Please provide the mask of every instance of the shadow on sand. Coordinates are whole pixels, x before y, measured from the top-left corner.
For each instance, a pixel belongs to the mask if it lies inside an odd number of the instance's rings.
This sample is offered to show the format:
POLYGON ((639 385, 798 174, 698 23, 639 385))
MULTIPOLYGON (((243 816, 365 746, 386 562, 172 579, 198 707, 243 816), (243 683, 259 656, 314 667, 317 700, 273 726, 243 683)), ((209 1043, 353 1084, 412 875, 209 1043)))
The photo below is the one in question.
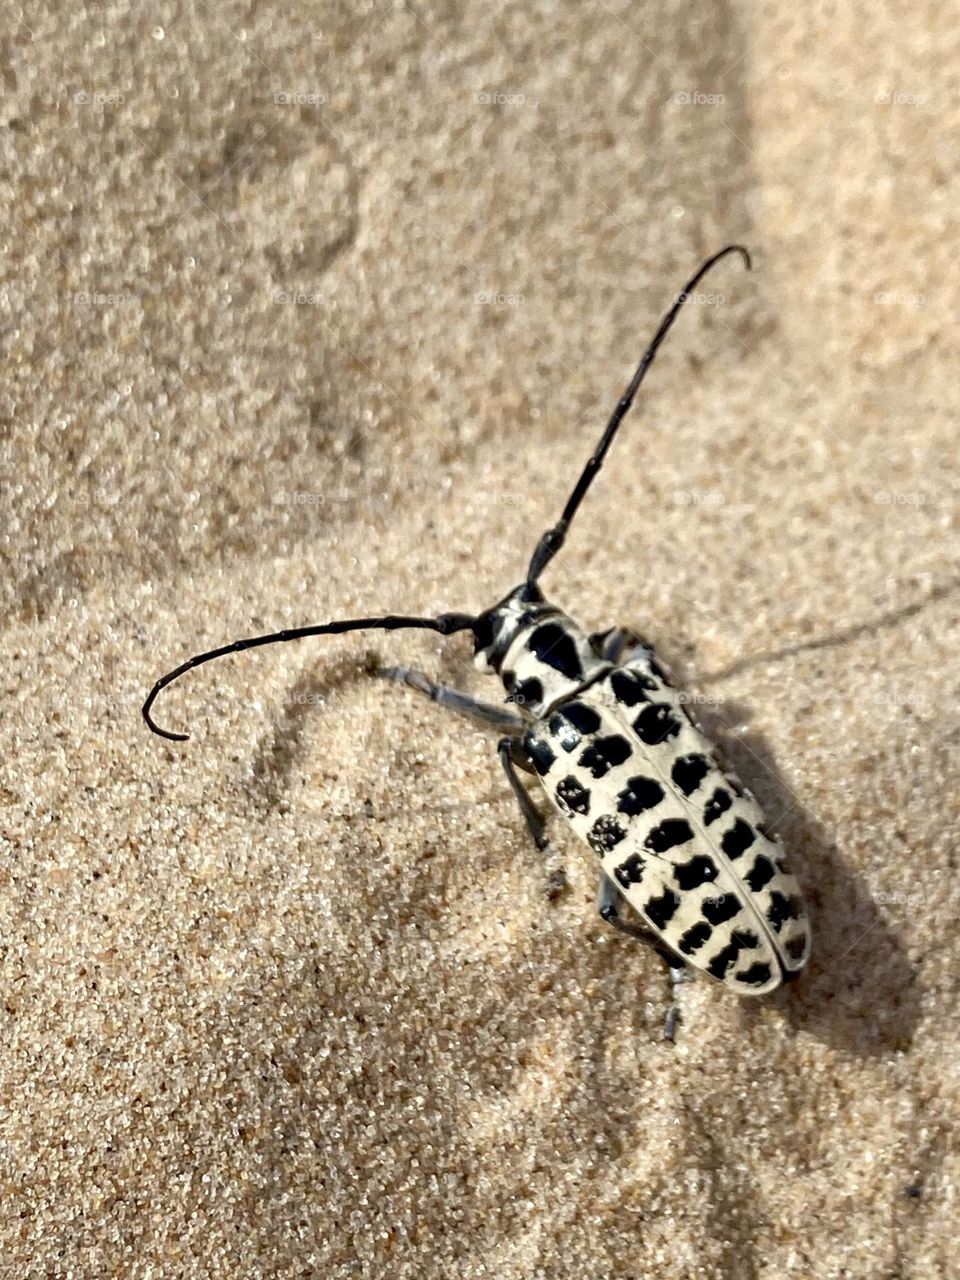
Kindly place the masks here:
POLYGON ((812 919, 814 944, 809 966, 799 978, 763 1002, 781 1008, 791 1024, 841 1049, 862 1056, 882 1056, 908 1049, 919 1019, 919 994, 913 968, 862 879, 845 864, 837 842, 810 813, 782 777, 764 735, 752 729, 741 736, 731 735, 728 724, 749 721, 749 710, 730 701, 709 714, 697 712, 704 729, 720 745, 731 765, 755 795, 781 838, 802 886, 812 919))

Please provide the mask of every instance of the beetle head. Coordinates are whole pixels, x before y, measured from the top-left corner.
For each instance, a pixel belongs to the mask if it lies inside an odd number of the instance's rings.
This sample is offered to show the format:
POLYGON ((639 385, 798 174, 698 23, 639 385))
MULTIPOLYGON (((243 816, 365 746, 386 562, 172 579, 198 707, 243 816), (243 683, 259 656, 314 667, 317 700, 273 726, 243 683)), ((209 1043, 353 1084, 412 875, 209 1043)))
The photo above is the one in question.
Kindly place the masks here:
POLYGON ((525 582, 515 588, 502 600, 494 606, 480 614, 473 627, 475 642, 474 664, 481 671, 488 673, 499 673, 504 658, 511 644, 520 630, 532 620, 545 614, 557 612, 554 606, 548 605, 543 594, 536 585, 525 582))

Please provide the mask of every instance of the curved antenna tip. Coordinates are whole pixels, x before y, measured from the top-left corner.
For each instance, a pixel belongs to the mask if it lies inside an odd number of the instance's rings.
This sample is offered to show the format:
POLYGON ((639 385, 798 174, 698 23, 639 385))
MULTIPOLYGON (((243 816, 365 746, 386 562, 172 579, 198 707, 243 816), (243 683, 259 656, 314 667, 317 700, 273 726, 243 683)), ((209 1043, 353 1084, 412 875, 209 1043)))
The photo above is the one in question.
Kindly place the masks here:
POLYGON ((415 617, 406 615, 386 615, 368 618, 338 620, 316 626, 303 627, 240 640, 195 656, 160 678, 152 688, 141 709, 142 716, 149 729, 155 734, 170 741, 182 742, 188 740, 189 735, 165 730, 156 724, 151 715, 151 709, 158 695, 179 678, 200 665, 224 656, 274 643, 301 639, 309 636, 338 635, 359 630, 376 629, 390 631, 407 628, 427 629, 446 635, 473 628, 477 620, 473 615, 452 612, 441 614, 434 618, 415 617))
POLYGON ((155 723, 150 713, 150 709, 158 691, 154 690, 140 709, 143 717, 148 728, 157 736, 172 741, 185 741, 189 740, 189 735, 165 730, 155 723))
POLYGON ((679 312, 703 277, 722 259, 733 252, 738 254, 747 270, 752 270, 752 260, 749 252, 742 244, 734 243, 725 246, 705 261, 685 285, 662 320, 653 338, 644 352, 631 380, 617 404, 595 451, 588 461, 570 496, 558 522, 543 534, 534 551, 527 573, 526 581, 529 586, 535 585, 546 567, 564 543, 567 530, 595 476, 602 466, 607 452, 662 342, 672 326, 679 312))
POLYGON ((748 270, 752 270, 753 265, 751 256, 748 250, 743 246, 739 244, 731 244, 723 251, 724 253, 737 252, 741 257, 745 267, 748 270))

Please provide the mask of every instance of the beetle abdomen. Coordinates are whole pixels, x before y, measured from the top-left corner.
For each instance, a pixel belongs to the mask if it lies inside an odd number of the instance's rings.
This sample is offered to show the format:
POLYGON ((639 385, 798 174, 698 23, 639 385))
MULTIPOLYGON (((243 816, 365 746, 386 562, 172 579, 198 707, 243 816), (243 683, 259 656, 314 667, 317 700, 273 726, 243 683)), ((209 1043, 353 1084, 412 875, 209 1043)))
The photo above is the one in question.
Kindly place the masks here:
POLYGON ((809 952, 810 931, 798 884, 787 866, 779 842, 765 829, 762 810, 733 774, 722 769, 715 747, 692 722, 680 697, 646 650, 642 655, 605 675, 555 707, 529 730, 524 741, 551 802, 598 855, 604 869, 636 911, 672 951, 741 994, 765 994, 804 966, 809 952))

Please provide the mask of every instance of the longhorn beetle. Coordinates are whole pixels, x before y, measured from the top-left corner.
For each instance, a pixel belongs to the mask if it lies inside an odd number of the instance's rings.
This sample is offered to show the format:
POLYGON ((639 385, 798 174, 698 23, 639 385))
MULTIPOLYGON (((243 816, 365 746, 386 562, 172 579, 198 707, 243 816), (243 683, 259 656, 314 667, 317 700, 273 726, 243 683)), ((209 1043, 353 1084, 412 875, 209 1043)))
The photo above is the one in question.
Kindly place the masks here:
MULTIPOLYGON (((141 711, 151 731, 174 741, 188 736, 159 728, 150 711, 160 691, 194 667, 225 655, 276 642, 363 630, 427 629, 443 635, 472 632, 478 669, 500 676, 511 706, 491 705, 434 682, 418 671, 401 666, 386 672, 441 705, 501 730, 499 756, 532 838, 541 852, 548 847, 544 821, 520 773, 537 777, 552 805, 597 854, 601 868, 598 910, 617 929, 652 943, 671 963, 676 981, 685 961, 741 995, 767 994, 804 967, 810 948, 810 928, 797 883, 753 796, 722 763, 716 749, 691 720, 683 697, 672 686, 647 643, 624 627, 589 635, 542 594, 538 580, 557 552, 662 342, 686 300, 704 276, 724 256, 737 252, 749 270, 751 257, 741 245, 729 245, 702 264, 666 313, 557 521, 539 539, 524 580, 496 604, 476 615, 449 611, 433 617, 390 615, 335 621, 242 640, 193 657, 156 682, 141 711)), ((672 1036, 675 1006, 665 1032, 672 1036)))

